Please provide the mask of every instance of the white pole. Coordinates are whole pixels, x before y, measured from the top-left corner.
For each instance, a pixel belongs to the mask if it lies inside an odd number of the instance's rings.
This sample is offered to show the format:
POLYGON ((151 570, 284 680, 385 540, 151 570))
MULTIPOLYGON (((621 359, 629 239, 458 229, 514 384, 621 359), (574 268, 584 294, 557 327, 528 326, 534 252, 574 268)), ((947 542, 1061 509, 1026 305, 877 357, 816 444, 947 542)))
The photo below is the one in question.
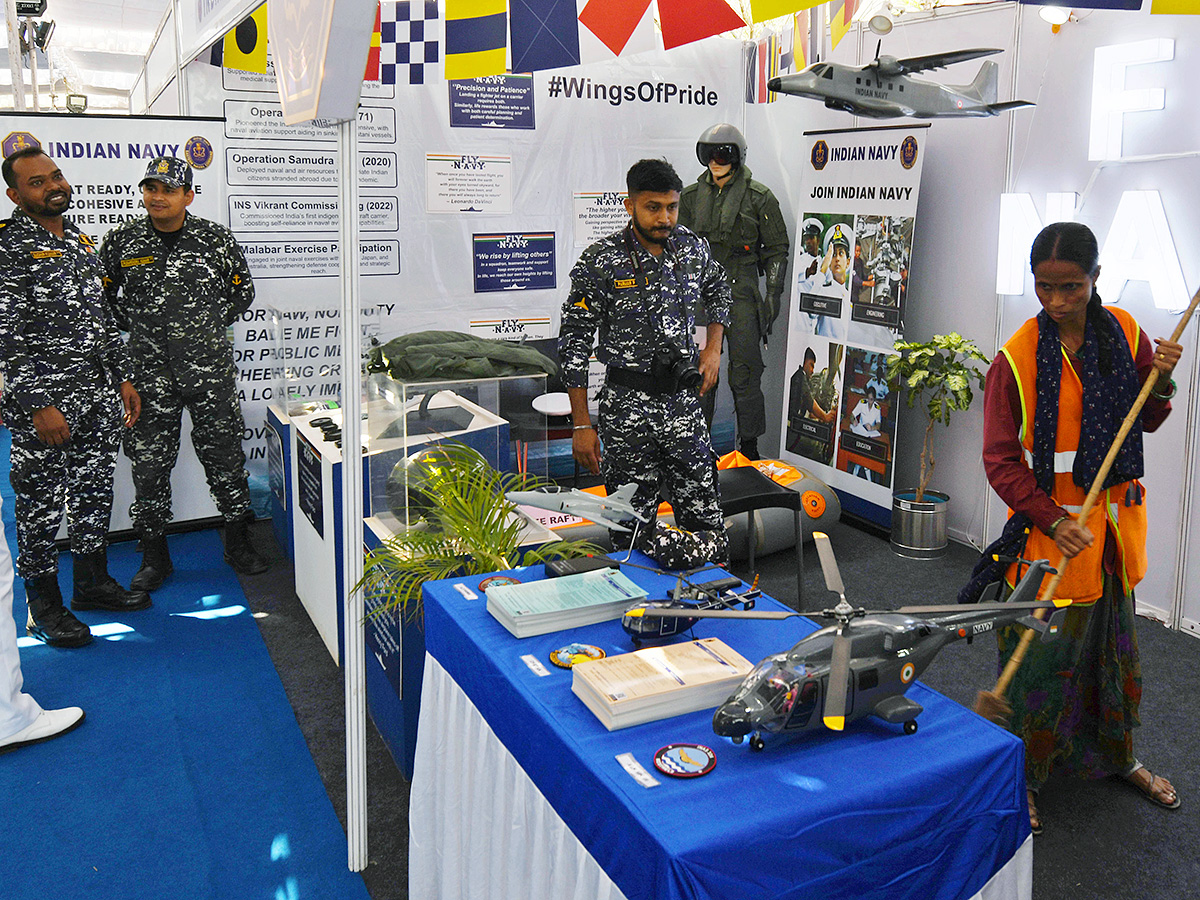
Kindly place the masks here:
POLYGON ((16 0, 6 0, 6 13, 8 58, 11 74, 14 111, 23 112, 26 108, 20 47, 19 28, 19 20, 16 10, 16 0))
POLYGON ((342 293, 342 514, 343 532, 344 624, 345 646, 341 649, 345 689, 348 865, 351 871, 361 871, 367 864, 366 735, 364 607, 361 592, 353 590, 363 574, 363 494, 361 429, 361 331, 359 307, 359 226, 357 118, 338 124, 341 289, 342 293))
POLYGON ((32 107, 35 112, 40 111, 38 67, 36 56, 37 48, 34 42, 34 26, 33 19, 27 16, 25 20, 27 33, 29 41, 29 66, 31 73, 32 107))

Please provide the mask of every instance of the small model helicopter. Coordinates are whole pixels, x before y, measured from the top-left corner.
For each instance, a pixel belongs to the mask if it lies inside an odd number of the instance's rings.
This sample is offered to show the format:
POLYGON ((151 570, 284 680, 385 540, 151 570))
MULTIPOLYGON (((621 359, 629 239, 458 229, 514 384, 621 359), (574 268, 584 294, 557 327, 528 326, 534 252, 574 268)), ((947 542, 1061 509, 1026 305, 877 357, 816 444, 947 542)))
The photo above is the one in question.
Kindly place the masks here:
POLYGON ((621 522, 632 518, 644 524, 648 519, 638 512, 631 503, 637 485, 631 482, 622 486, 612 494, 606 497, 593 494, 577 489, 554 491, 513 491, 505 494, 506 499, 515 504, 553 511, 561 511, 596 523, 618 532, 627 532, 631 530, 621 522))
POLYGON ((998 49, 970 49, 903 59, 877 54, 876 58, 865 66, 857 67, 825 62, 814 63, 798 73, 772 78, 768 83, 769 90, 823 101, 827 107, 870 118, 914 117, 919 118, 985 116, 1035 104, 1020 100, 997 102, 998 66, 994 61, 985 61, 974 79, 969 85, 946 85, 909 77, 911 73, 940 68, 957 63, 1002 52, 998 49))
MULTIPOLYGON (((905 734, 915 733, 922 706, 904 694, 948 642, 993 631, 997 626, 1018 623, 1039 631, 1045 641, 1057 635, 1068 601, 1027 601, 1036 594, 1045 573, 1054 571, 1045 560, 1033 561, 1007 603, 906 607, 890 612, 871 612, 849 605, 827 535, 814 534, 828 589, 839 594, 838 606, 818 614, 838 621, 806 637, 788 651, 772 655, 755 666, 736 691, 714 712, 713 731, 740 744, 748 734, 752 751, 764 748, 763 733, 779 734, 826 728, 841 732, 848 723, 872 714, 892 724, 902 724, 905 734), (1029 615, 1030 611, 1043 608, 1056 610, 1046 622, 1029 615)), ((803 614, 793 612, 720 610, 688 611, 646 609, 645 617, 682 615, 692 618, 785 618, 803 614)))
POLYGON ((691 581, 694 571, 687 579, 681 574, 677 579, 676 586, 670 591, 667 600, 646 601, 632 608, 622 618, 622 626, 629 635, 636 648, 646 641, 663 640, 674 637, 692 628, 700 618, 685 615, 661 616, 661 610, 694 611, 729 609, 739 602, 744 610, 752 610, 761 591, 753 588, 740 593, 733 589, 742 584, 741 579, 731 576, 700 582, 691 581))

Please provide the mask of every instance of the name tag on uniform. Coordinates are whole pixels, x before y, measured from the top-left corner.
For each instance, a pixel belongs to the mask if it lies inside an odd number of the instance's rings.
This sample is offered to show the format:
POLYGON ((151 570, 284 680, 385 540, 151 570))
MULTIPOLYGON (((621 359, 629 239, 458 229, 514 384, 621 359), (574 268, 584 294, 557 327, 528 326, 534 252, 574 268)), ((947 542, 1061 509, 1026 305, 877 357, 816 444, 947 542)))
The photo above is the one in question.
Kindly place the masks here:
POLYGON ((631 278, 617 279, 613 279, 613 287, 618 290, 634 289, 640 287, 649 287, 651 283, 649 276, 644 276, 631 278))
POLYGON ((35 259, 56 258, 60 257, 63 255, 61 251, 55 250, 42 250, 40 251, 31 251, 31 257, 35 259))
POLYGON ((156 260, 154 256, 125 259, 121 260, 121 267, 126 268, 153 263, 156 260))

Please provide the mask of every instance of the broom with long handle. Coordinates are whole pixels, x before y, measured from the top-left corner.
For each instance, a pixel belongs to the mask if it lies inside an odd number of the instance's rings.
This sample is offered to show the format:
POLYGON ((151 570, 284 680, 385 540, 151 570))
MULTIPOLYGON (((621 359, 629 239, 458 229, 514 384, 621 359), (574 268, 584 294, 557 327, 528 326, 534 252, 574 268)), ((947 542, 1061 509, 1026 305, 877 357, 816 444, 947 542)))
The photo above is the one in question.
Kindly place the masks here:
MULTIPOLYGON (((1031 628, 1026 630, 1005 667, 992 691, 979 691, 974 708, 978 714, 999 724, 1006 725, 1013 711, 1004 696, 1019 667, 1036 632, 1031 628)), ((1158 369, 1153 369, 1147 377, 1138 396, 1124 420, 1095 477, 1076 521, 1086 522, 1118 453, 1134 423, 1139 418, 1142 409, 1159 375, 1158 369)), ((1177 343, 1200 302, 1200 290, 1198 289, 1169 339, 1177 343)), ((1069 559, 1063 554, 1054 574, 1042 594, 1042 599, 1053 599, 1069 559)), ((1045 617, 1046 610, 1037 610, 1035 615, 1040 619, 1045 617)))

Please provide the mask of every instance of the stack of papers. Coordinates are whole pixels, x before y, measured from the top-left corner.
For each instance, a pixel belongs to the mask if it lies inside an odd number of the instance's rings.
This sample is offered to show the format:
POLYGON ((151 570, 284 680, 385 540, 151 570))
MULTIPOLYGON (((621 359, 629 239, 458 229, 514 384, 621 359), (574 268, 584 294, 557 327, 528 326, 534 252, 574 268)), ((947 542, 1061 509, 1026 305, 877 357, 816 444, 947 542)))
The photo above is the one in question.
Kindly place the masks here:
POLYGON ((518 639, 620 618, 628 608, 647 596, 646 592, 617 570, 603 569, 590 572, 513 585, 497 585, 486 590, 488 612, 518 639))
POLYGON ((610 731, 717 706, 730 696, 752 668, 749 662, 716 637, 644 649, 632 653, 579 663, 572 667, 573 679, 572 690, 610 731))

